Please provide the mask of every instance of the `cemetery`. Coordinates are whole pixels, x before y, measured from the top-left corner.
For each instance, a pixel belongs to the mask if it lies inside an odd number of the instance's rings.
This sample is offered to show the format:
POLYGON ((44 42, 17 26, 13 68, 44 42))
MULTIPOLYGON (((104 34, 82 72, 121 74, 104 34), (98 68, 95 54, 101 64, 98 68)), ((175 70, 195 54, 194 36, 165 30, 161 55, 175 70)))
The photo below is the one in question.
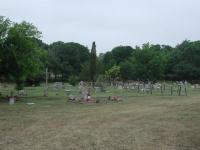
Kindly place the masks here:
POLYGON ((56 82, 48 84, 49 85, 43 84, 38 87, 27 87, 22 90, 13 90, 14 88, 12 84, 1 84, 0 87, 1 92, 0 93, 1 96, 4 96, 4 102, 6 96, 8 101, 12 101, 11 104, 15 104, 15 101, 20 101, 21 98, 40 97, 44 96, 47 97, 63 95, 67 102, 85 102, 85 103, 89 102, 98 103, 102 101, 120 101, 128 97, 145 96, 151 95, 152 96, 188 96, 188 94, 193 94, 194 91, 200 89, 199 84, 192 84, 185 82, 171 82, 153 83, 147 82, 149 83, 134 81, 130 81, 125 83, 121 82, 116 82, 110 83, 106 82, 96 83, 79 81, 81 82, 75 86, 71 85, 68 83, 56 82))
MULTIPOLYGON (((199 146, 199 137, 194 133, 199 130, 200 102, 200 87, 198 84, 182 83, 166 83, 168 82, 149 84, 151 83, 134 82, 124 83, 120 82, 111 84, 102 82, 103 90, 94 84, 87 82, 81 82, 75 86, 65 83, 57 82, 48 84, 48 96, 43 96, 46 83, 38 87, 25 87, 23 91, 14 91, 15 100, 9 102, 9 99, 0 101, 0 144, 4 149, 9 146, 9 149, 41 149, 45 146, 45 149, 61 149, 64 147, 68 149, 74 148, 79 149, 86 149, 92 145, 101 149, 107 148, 112 149, 154 149, 155 147, 171 149, 178 149, 180 146, 185 149, 192 149, 199 146), (160 137, 162 134, 166 134, 164 138, 160 137), (193 141, 189 137, 194 137, 193 141), (119 145, 118 143, 124 143, 119 145)), ((0 84, 1 95, 8 95, 13 85, 7 84, 0 84)))
POLYGON ((175 2, 171 0, 162 2, 157 0, 148 1, 108 1, 102 0, 97 2, 92 0, 80 1, 58 1, 20 0, 15 2, 10 0, 2 0, 0 7, 3 16, 0 15, 0 150, 200 150, 200 48, 198 16, 199 2, 185 1, 175 2))

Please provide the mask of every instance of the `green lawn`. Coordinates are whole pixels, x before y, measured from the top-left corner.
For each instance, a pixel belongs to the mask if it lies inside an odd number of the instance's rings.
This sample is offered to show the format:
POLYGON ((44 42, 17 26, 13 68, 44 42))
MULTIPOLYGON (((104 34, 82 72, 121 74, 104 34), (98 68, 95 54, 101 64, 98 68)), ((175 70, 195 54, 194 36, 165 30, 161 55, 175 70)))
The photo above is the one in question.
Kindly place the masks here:
MULTIPOLYGON (((75 150, 132 150, 200 150, 200 90, 189 90, 188 96, 171 96, 168 94, 161 96, 158 92, 151 95, 141 93, 139 94, 135 92, 127 90, 107 89, 110 92, 92 94, 97 97, 101 96, 118 95, 122 96, 123 102, 103 102, 91 104, 85 104, 71 103, 67 102, 67 96, 62 90, 56 95, 54 90, 50 90, 49 97, 42 97, 43 88, 28 88, 29 98, 22 98, 21 101, 11 106, 6 102, 0 102, 0 150, 75 150), (35 103, 34 105, 27 105, 27 101, 35 103)), ((76 88, 72 87, 67 87, 72 89, 72 93, 76 94, 76 88)))

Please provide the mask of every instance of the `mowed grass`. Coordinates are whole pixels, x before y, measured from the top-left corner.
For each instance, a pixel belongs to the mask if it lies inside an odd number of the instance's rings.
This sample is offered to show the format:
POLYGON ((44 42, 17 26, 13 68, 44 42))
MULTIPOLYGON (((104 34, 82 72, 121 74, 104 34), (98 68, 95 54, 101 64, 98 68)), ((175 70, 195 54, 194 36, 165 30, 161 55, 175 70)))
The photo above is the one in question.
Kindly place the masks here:
MULTIPOLYGON (((51 91, 49 97, 36 97, 24 98, 19 102, 11 106, 4 102, 0 103, 0 150, 200 150, 200 92, 197 90, 188 94, 188 96, 172 96, 166 95, 162 96, 158 94, 153 95, 141 94, 136 94, 132 97, 123 97, 123 102, 117 102, 86 104, 71 103, 67 102, 67 97, 64 92, 61 92, 57 95, 51 91), (32 102, 36 105, 27 105, 27 102, 32 102)), ((113 93, 124 96, 127 95, 131 95, 129 91, 120 90, 113 93)), ((98 96, 110 95, 106 93, 98 96)), ((36 95, 39 96, 38 91, 36 95)))

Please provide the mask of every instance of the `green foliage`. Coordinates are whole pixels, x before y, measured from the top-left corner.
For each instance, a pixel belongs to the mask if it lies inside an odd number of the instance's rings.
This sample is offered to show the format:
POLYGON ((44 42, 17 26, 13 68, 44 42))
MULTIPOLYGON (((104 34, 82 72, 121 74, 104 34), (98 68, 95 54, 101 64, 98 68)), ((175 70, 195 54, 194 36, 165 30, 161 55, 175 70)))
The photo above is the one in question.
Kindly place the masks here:
POLYGON ((134 50, 132 47, 128 46, 119 46, 117 47, 116 47, 110 52, 105 53, 103 56, 103 60, 102 60, 104 65, 105 65, 104 69, 107 70, 111 68, 113 67, 111 66, 118 65, 123 62, 130 58, 130 57, 132 54, 134 50))
POLYGON ((41 57, 42 51, 38 46, 34 39, 35 39, 39 38, 41 34, 37 29, 36 27, 31 24, 24 21, 21 23, 13 23, 13 24, 9 26, 6 36, 4 38, 4 42, 1 51, 1 56, 3 56, 1 59, 1 63, 2 67, 1 70, 5 76, 14 81, 19 87, 19 89, 21 89, 23 83, 27 77, 33 77, 37 75, 41 70, 41 57))
POLYGON ((90 81, 90 67, 89 62, 84 62, 86 63, 82 64, 81 68, 82 68, 79 77, 80 75, 80 80, 86 81, 90 81))
POLYGON ((110 81, 119 80, 121 76, 120 70, 120 66, 118 66, 114 65, 111 69, 107 70, 105 73, 106 78, 110 81))
POLYGON ((105 82, 106 80, 105 75, 100 74, 99 76, 98 74, 97 81, 95 82, 100 83, 101 82, 105 82))
POLYGON ((2 16, 0 16, 0 44, 2 47, 6 39, 9 29, 11 25, 11 21, 8 19, 2 16))
POLYGON ((3 57, 6 57, 6 53, 5 48, 6 48, 5 41, 7 37, 8 32, 11 25, 11 24, 10 20, 2 16, 0 16, 0 77, 5 76, 7 74, 5 70, 6 67, 4 61, 5 58, 3 57))
POLYGON ((120 47, 115 47, 112 51, 113 58, 116 62, 118 64, 121 62, 123 62, 127 60, 131 55, 133 52, 134 51, 132 47, 128 46, 118 46, 120 47))
POLYGON ((44 80, 45 70, 48 67, 50 74, 55 76, 54 80, 69 81, 74 85, 78 79, 86 81, 95 81, 97 77, 100 78, 104 74, 111 81, 122 79, 123 81, 132 80, 191 80, 200 80, 200 41, 190 42, 192 41, 185 41, 173 48, 173 47, 166 45, 152 45, 147 43, 140 47, 136 46, 134 49, 129 46, 119 46, 112 49, 112 51, 101 54, 97 58, 96 53, 96 45, 93 41, 91 52, 90 53, 88 48, 77 43, 65 43, 61 41, 55 42, 49 45, 46 44, 40 39, 41 33, 35 26, 30 23, 24 21, 20 23, 15 23, 4 17, 0 16, 0 79, 3 79, 7 81, 14 81, 17 85, 17 89, 22 89, 25 81, 27 80, 32 81, 40 81, 44 80))
POLYGON ((184 41, 179 45, 176 46, 175 50, 171 54, 168 63, 168 70, 169 74, 173 75, 174 78, 178 80, 199 80, 200 78, 200 41, 192 42, 188 41, 184 41))
POLYGON ((73 76, 70 76, 68 80, 69 84, 73 85, 74 87, 79 81, 79 80, 78 76, 77 76, 71 75, 73 76))
POLYGON ((144 80, 159 80, 163 78, 164 77, 165 65, 165 59, 162 54, 162 51, 157 49, 155 49, 154 45, 149 45, 148 43, 143 45, 142 49, 136 49, 132 56, 131 60, 133 64, 134 76, 135 79, 144 80))
POLYGON ((53 73, 57 78, 57 75, 61 75, 62 76, 62 80, 65 81, 70 77, 68 76, 74 75, 78 76, 82 70, 82 64, 86 63, 89 59, 89 52, 88 48, 77 43, 70 43, 58 42, 54 42, 56 43, 52 43, 49 47, 49 57, 48 66, 51 73, 53 73))
POLYGON ((107 80, 105 76, 106 75, 99 74, 96 81, 95 86, 97 86, 101 88, 101 91, 105 91, 105 85, 103 83, 107 82, 107 80))
POLYGON ((125 61, 120 63, 120 69, 122 81, 123 79, 124 81, 136 79, 135 77, 136 77, 134 73, 134 64, 130 61, 125 61))
POLYGON ((96 46, 95 42, 93 42, 91 51, 90 56, 90 79, 93 83, 95 81, 96 73, 96 66, 97 62, 96 64, 97 59, 96 52, 96 46))
POLYGON ((122 80, 159 80, 164 78, 165 69, 166 67, 166 63, 169 57, 170 49, 171 51, 170 47, 166 46, 155 45, 151 45, 149 43, 145 44, 140 48, 141 47, 136 47, 136 49, 132 49, 131 47, 119 47, 115 48, 112 52, 108 52, 104 55, 103 59, 104 63, 109 64, 104 68, 108 68, 105 70, 109 70, 110 66, 113 66, 117 64, 120 66, 121 76, 122 80))

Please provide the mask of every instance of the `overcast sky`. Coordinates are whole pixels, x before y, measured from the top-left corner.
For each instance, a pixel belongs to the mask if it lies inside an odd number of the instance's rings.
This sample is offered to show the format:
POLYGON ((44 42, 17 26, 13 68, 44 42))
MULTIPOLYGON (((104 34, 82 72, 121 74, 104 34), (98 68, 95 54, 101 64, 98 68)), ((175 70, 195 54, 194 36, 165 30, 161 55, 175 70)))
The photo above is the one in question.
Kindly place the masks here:
POLYGON ((56 41, 73 42, 77 42, 90 48, 93 41, 96 41, 97 47, 97 51, 100 52, 110 51, 114 47, 120 45, 129 45, 134 47, 142 44, 148 42, 155 44, 168 44, 173 46, 186 39, 193 40, 200 40, 200 0, 0 0, 0 15, 8 17, 13 21, 20 22, 23 20, 33 23, 43 34, 42 40, 47 43, 50 43, 56 41))

